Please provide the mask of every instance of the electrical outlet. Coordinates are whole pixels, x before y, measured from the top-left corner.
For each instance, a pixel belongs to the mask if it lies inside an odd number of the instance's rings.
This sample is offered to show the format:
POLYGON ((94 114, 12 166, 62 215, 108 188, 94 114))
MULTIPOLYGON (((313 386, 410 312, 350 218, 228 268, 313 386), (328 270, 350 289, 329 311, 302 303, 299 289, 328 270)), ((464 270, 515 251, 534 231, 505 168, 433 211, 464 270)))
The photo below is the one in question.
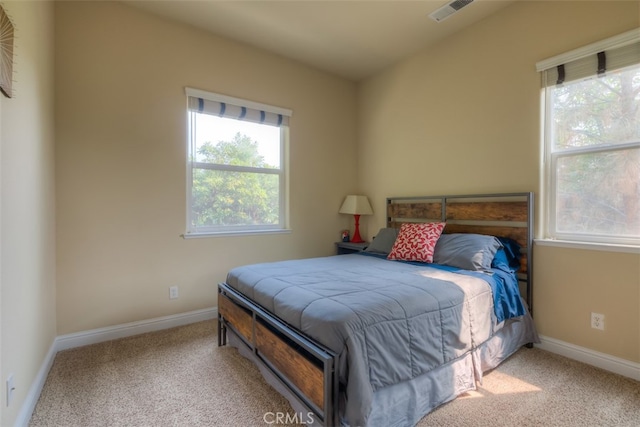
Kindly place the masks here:
POLYGON ((6 382, 6 406, 8 407, 11 403, 13 398, 13 394, 15 390, 14 378, 13 374, 10 374, 7 379, 6 382))
POLYGON ((169 298, 172 299, 177 299, 179 296, 179 291, 178 286, 171 286, 169 289, 169 298))
POLYGON ((604 330, 604 321, 605 317, 603 314, 595 313, 591 312, 591 327, 595 329, 602 330, 604 330))

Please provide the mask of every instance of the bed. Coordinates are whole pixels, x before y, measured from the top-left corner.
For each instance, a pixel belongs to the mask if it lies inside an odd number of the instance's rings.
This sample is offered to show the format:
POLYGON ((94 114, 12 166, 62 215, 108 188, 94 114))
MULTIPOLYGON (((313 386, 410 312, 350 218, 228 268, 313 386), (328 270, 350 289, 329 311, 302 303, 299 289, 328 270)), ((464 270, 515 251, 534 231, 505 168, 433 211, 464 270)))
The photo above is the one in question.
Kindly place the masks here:
POLYGON ((387 199, 387 223, 367 250, 361 253, 242 266, 231 270, 225 282, 218 285, 218 345, 232 345, 259 367, 265 379, 290 401, 295 411, 294 420, 307 424, 365 426, 414 425, 425 415, 438 406, 475 387, 486 371, 492 369, 520 348, 538 341, 531 315, 533 304, 532 273, 533 193, 510 194, 401 197, 387 199), (428 239, 416 246, 415 232, 428 239))

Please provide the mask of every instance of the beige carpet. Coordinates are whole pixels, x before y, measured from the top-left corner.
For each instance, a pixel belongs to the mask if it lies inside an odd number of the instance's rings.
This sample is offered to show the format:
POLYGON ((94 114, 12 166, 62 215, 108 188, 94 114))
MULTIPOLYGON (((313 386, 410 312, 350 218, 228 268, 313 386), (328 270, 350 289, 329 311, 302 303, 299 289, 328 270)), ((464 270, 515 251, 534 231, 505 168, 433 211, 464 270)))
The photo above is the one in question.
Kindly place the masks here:
MULTIPOLYGON (((286 425, 273 423, 275 413, 285 411, 294 414, 287 402, 265 383, 255 367, 232 348, 217 348, 216 321, 208 321, 186 326, 60 352, 56 358, 30 422, 30 427, 45 426, 87 427, 92 426, 266 426, 286 425)), ((640 426, 640 383, 537 349, 521 349, 497 369, 485 376, 483 386, 439 408, 420 421, 418 427, 439 426, 635 426, 640 426)))

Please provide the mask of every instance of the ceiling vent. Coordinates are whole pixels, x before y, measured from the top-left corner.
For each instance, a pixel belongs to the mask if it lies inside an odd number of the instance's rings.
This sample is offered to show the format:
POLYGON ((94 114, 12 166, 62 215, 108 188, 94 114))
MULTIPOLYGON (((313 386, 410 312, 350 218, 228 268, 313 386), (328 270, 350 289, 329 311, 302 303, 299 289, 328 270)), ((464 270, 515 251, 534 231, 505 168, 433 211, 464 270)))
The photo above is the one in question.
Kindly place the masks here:
POLYGON ((430 14, 429 13, 429 17, 438 22, 442 21, 466 6, 473 2, 475 0, 453 0, 438 9, 430 14))

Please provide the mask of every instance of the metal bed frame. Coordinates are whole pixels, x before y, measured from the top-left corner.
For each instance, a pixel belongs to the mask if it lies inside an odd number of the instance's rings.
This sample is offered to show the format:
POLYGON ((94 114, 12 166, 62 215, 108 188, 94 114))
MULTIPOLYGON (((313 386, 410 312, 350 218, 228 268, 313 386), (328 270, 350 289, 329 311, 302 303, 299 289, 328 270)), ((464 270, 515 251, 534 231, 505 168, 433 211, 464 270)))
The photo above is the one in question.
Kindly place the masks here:
MULTIPOLYGON (((340 425, 339 412, 339 384, 336 354, 327 348, 292 328, 251 300, 225 283, 220 283, 218 287, 218 346, 227 345, 227 333, 230 329, 254 356, 258 363, 267 369, 306 408, 310 410, 323 426, 340 425)), ((405 222, 421 222, 442 221, 447 223, 444 233, 457 232, 497 235, 512 238, 520 243, 522 250, 522 264, 526 265, 526 270, 518 274, 519 281, 525 285, 526 300, 531 314, 533 310, 532 271, 533 216, 534 212, 533 193, 522 193, 387 198, 387 226, 398 227, 405 222)))

